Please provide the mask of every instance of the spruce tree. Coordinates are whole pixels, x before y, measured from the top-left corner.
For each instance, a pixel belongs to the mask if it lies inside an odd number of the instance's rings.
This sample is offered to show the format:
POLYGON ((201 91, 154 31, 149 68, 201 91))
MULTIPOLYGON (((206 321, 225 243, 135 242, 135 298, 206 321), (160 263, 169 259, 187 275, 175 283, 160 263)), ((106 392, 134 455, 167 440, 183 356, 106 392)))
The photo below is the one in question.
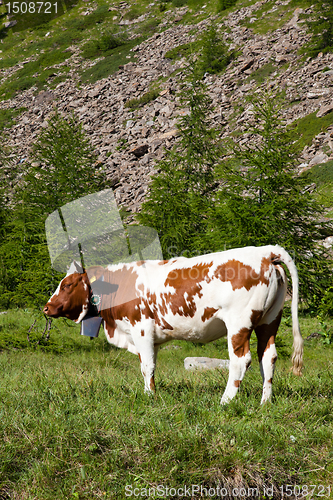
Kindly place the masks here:
POLYGON ((3 247, 6 233, 5 226, 10 198, 10 189, 11 183, 9 178, 11 165, 3 148, 0 145, 0 308, 5 308, 6 302, 4 295, 9 284, 7 271, 3 251, 3 247))
POLYGON ((196 78, 197 73, 193 72, 182 88, 180 102, 188 111, 178 122, 179 137, 172 149, 166 152, 165 159, 158 164, 158 173, 154 175, 146 201, 142 205, 141 213, 137 214, 137 219, 141 224, 155 228, 158 232, 164 257, 169 258, 174 255, 184 254, 188 256, 201 253, 207 250, 202 239, 207 229, 207 214, 212 201, 212 197, 215 186, 214 179, 214 168, 218 159, 217 131, 212 125, 209 115, 212 110, 212 103, 202 81, 196 78))
POLYGON ((294 133, 288 131, 282 121, 280 114, 281 110, 278 97, 268 94, 263 98, 252 97, 255 125, 247 130, 252 134, 252 138, 245 146, 234 143, 231 149, 229 161, 222 165, 220 174, 226 182, 218 197, 219 201, 215 212, 210 220, 211 227, 208 233, 215 248, 223 243, 228 247, 258 246, 269 244, 278 244, 284 247, 295 259, 300 275, 302 297, 311 300, 321 296, 330 276, 330 270, 324 249, 319 242, 323 237, 323 232, 330 224, 319 222, 323 213, 323 209, 307 189, 307 181, 297 173, 297 152, 294 133))
POLYGON ((25 173, 16 183, 12 205, 6 216, 6 221, 4 225, 5 235, 1 250, 10 285, 4 294, 8 306, 41 306, 54 290, 60 276, 51 268, 45 234, 45 220, 53 211, 67 203, 83 196, 106 188, 104 171, 96 163, 96 158, 79 122, 73 117, 63 117, 56 111, 50 119, 47 126, 38 137, 31 156, 31 163, 24 163, 25 173))
POLYGON ((197 79, 201 79, 206 73, 212 74, 216 74, 221 72, 225 69, 232 59, 233 53, 228 51, 227 46, 226 46, 215 25, 212 23, 201 37, 201 41, 202 47, 194 67, 194 71, 197 79))

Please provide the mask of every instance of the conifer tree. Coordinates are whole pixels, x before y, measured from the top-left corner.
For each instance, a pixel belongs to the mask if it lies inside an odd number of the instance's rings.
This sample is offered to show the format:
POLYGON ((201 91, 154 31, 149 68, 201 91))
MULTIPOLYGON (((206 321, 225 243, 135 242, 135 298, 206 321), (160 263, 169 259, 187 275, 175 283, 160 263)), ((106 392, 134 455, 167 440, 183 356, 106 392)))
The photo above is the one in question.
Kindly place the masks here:
POLYGON ((3 296, 6 300, 7 307, 12 305, 23 306, 40 306, 53 290, 60 276, 51 269, 45 234, 45 220, 53 211, 67 203, 85 195, 95 192, 105 187, 105 179, 103 170, 96 166, 95 155, 79 123, 73 116, 64 118, 56 111, 38 138, 33 151, 31 164, 25 163, 25 173, 16 184, 14 197, 11 209, 7 214, 4 226, 5 236, 1 249, 10 284, 3 296))
POLYGON ((295 146, 295 137, 283 125, 279 112, 279 100, 276 96, 268 94, 263 98, 250 97, 254 107, 254 126, 248 129, 254 139, 241 146, 234 143, 231 149, 231 159, 222 166, 220 174, 226 182, 219 194, 219 202, 215 212, 210 220, 211 230, 208 234, 215 248, 223 242, 228 247, 256 246, 270 244, 278 244, 284 247, 295 259, 299 272, 303 298, 311 300, 315 297, 319 298, 328 282, 330 271, 324 249, 318 242, 323 238, 323 231, 327 223, 319 223, 324 210, 306 188, 307 182, 297 171, 297 150, 295 146))
POLYGON ((212 104, 204 84, 197 77, 194 71, 183 87, 180 101, 189 111, 178 121, 179 138, 173 148, 166 152, 165 159, 158 164, 159 172, 153 178, 147 199, 142 206, 141 213, 137 215, 138 221, 144 225, 155 228, 158 232, 164 257, 168 258, 177 254, 191 255, 201 253, 206 250, 201 237, 206 231, 207 221, 207 214, 210 206, 215 185, 214 180, 214 168, 218 159, 217 132, 212 126, 209 114, 212 110, 212 104))
POLYGON ((3 295, 8 285, 8 278, 2 250, 5 238, 5 223, 7 215, 9 198, 8 196, 10 187, 10 183, 8 178, 9 172, 9 162, 6 156, 4 149, 0 145, 0 307, 4 307, 3 295))
POLYGON ((202 78, 205 73, 216 74, 224 70, 230 62, 233 56, 233 52, 229 52, 215 25, 211 24, 201 37, 202 47, 194 68, 195 75, 198 80, 202 78))

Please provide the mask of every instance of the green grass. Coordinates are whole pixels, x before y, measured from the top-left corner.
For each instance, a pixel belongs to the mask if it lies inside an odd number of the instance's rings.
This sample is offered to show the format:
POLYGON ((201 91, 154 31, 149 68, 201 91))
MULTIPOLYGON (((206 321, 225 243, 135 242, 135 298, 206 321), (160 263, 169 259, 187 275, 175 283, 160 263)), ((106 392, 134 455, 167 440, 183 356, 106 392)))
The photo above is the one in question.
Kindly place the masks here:
POLYGON ((112 74, 118 70, 120 66, 125 64, 133 60, 135 56, 130 52, 133 47, 139 43, 140 43, 140 39, 136 39, 134 40, 114 49, 110 50, 108 54, 102 60, 98 62, 93 66, 82 72, 81 77, 81 81, 84 83, 93 83, 112 74))
POLYGON ((218 0, 218 6, 217 8, 218 12, 221 12, 226 10, 232 7, 237 4, 237 0, 218 0))
POLYGON ((90 14, 85 16, 71 16, 70 19, 65 20, 62 24, 63 27, 72 30, 72 29, 81 31, 88 30, 96 26, 96 24, 102 24, 115 14, 108 10, 108 5, 99 5, 96 10, 90 14))
MULTIPOLYGON (((0 69, 11 67, 23 60, 40 53, 36 60, 27 63, 17 71, 0 86, 0 100, 12 98, 16 94, 35 86, 39 89, 53 86, 66 78, 65 74, 54 76, 60 71, 52 66, 68 59, 72 54, 65 50, 71 45, 80 43, 84 40, 89 40, 83 47, 83 57, 90 58, 105 56, 105 58, 93 67, 82 73, 82 82, 94 82, 109 75, 118 70, 120 65, 124 64, 134 57, 128 58, 131 48, 143 40, 142 35, 149 36, 156 30, 160 19, 150 19, 135 27, 139 32, 141 36, 125 44, 125 38, 113 34, 117 29, 113 24, 114 11, 109 11, 109 5, 101 4, 90 14, 86 16, 78 16, 78 8, 74 8, 62 17, 61 21, 54 19, 46 24, 41 24, 33 29, 13 34, 11 29, 2 34, 0 69), (49 33, 48 37, 44 36, 49 33)), ((144 5, 140 6, 143 10, 148 7, 144 5)))
POLYGON ((85 58, 89 58, 93 59, 102 55, 106 55, 112 50, 120 46, 125 44, 125 40, 119 37, 117 37, 110 33, 111 34, 106 34, 101 36, 99 40, 90 40, 83 46, 82 51, 82 56, 85 58))
POLYGON ((44 86, 51 75, 55 73, 58 69, 52 67, 53 65, 61 63, 70 57, 71 53, 59 49, 57 50, 51 50, 39 56, 35 61, 31 61, 26 64, 14 74, 12 78, 0 86, 0 97, 7 99, 13 97, 16 93, 30 88, 35 85, 40 89, 44 86))
POLYGON ((300 147, 302 149, 307 145, 311 144, 313 138, 321 132, 325 131, 329 126, 333 124, 333 112, 330 113, 320 118, 316 118, 316 112, 309 114, 303 118, 300 119, 293 122, 291 126, 291 130, 295 130, 295 135, 301 138, 297 139, 297 143, 300 147))
POLYGON ((17 60, 16 58, 6 57, 8 58, 2 58, 4 59, 0 60, 0 69, 9 68, 10 68, 16 65, 18 61, 17 60))
POLYGON ((191 42, 180 45, 166 52, 165 57, 166 58, 173 60, 178 59, 184 57, 189 57, 198 51, 201 47, 201 46, 200 42, 196 40, 195 42, 191 42))
POLYGON ((323 164, 313 166, 310 170, 304 172, 303 176, 309 180, 309 182, 316 182, 318 188, 327 184, 333 184, 333 159, 323 164))
POLYGON ((15 123, 15 118, 23 112, 27 108, 20 108, 18 109, 0 109, 0 130, 3 130, 4 128, 8 128, 12 127, 15 123))
MULTIPOLYGON (((333 392, 332 376, 333 358, 332 345, 324 346, 320 340, 305 341, 305 370, 302 377, 296 378, 290 373, 291 333, 287 318, 281 327, 273 402, 260 408, 261 383, 253 340, 253 366, 246 375, 239 394, 228 407, 222 409, 219 403, 227 378, 227 371, 189 372, 182 367, 185 356, 227 357, 227 344, 225 339, 206 345, 178 342, 159 352, 156 378, 158 390, 156 397, 145 396, 138 358, 129 353, 107 346, 102 336, 93 341, 79 336, 77 327, 71 331, 50 333, 56 340, 57 335, 70 344, 68 351, 58 354, 14 347, 0 354, 2 381, 0 388, 1 403, 1 473, 0 494, 2 498, 39 499, 122 499, 135 487, 144 493, 144 488, 177 488, 194 485, 215 488, 258 488, 262 496, 264 486, 301 485, 331 485, 333 478, 332 434, 333 422, 331 403, 333 392)), ((318 322, 307 317, 302 317, 303 337, 319 329, 318 322)), ((24 322, 30 325, 31 315, 21 312, 13 314, 12 320, 24 322)), ((156 493, 149 498, 160 498, 156 493)))
MULTIPOLYGON (((309 184, 316 183, 317 191, 317 196, 318 202, 324 206, 329 208, 333 207, 333 159, 323 164, 313 166, 310 170, 305 171, 302 175, 306 178, 309 184)), ((327 214, 328 216, 332 216, 333 214, 327 214)))
POLYGON ((242 24, 253 30, 256 33, 263 35, 276 30, 281 27, 290 20, 296 8, 299 7, 308 8, 311 4, 306 0, 292 0, 286 5, 279 5, 272 0, 265 3, 250 16, 257 19, 251 23, 249 18, 245 19, 242 24))
POLYGON ((254 79, 258 85, 260 85, 273 73, 277 70, 277 66, 270 62, 253 72, 251 74, 246 80, 246 81, 250 81, 254 79))
POLYGON ((125 107, 127 107, 133 110, 137 109, 154 100, 158 97, 160 93, 160 89, 156 88, 158 89, 153 89, 145 93, 139 98, 135 98, 131 99, 125 103, 125 107))
MULTIPOLYGON (((50 88, 67 78, 66 74, 52 67, 53 65, 66 60, 72 53, 64 51, 70 46, 80 44, 83 56, 88 59, 92 59, 103 56, 104 58, 92 67, 85 70, 80 76, 83 83, 93 83, 112 74, 118 70, 120 66, 134 59, 135 55, 130 52, 132 48, 157 31, 166 9, 175 9, 175 3, 152 4, 145 0, 139 4, 131 5, 124 13, 124 20, 134 20, 142 14, 147 12, 151 15, 142 22, 133 24, 130 30, 130 34, 139 36, 127 43, 116 34, 118 27, 113 21, 115 11, 109 11, 109 4, 100 2, 93 12, 86 16, 82 16, 82 4, 75 6, 73 2, 69 5, 70 10, 58 19, 47 18, 41 23, 38 19, 38 25, 16 33, 11 29, 0 31, 1 49, 0 68, 9 68, 30 57, 40 54, 36 61, 30 61, 8 78, 0 87, 0 99, 5 100, 34 86, 38 91, 44 88, 50 88), (111 42, 115 40, 122 42, 118 48, 111 42), (44 59, 49 58, 48 62, 44 64, 44 59)), ((190 0, 180 3, 189 5, 190 10, 184 18, 197 22, 196 11, 207 4, 202 15, 216 12, 216 0, 208 4, 202 0, 190 0)), ((30 21, 27 19, 27 28, 30 21)))

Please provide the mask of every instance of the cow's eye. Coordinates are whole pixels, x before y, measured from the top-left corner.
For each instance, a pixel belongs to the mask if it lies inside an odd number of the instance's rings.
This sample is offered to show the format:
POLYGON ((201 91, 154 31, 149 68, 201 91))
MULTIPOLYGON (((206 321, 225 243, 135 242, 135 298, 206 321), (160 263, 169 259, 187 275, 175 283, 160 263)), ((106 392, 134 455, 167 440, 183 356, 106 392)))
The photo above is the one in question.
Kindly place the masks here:
POLYGON ((65 289, 70 287, 71 285, 71 283, 67 284, 64 284, 62 287, 62 289, 65 289))

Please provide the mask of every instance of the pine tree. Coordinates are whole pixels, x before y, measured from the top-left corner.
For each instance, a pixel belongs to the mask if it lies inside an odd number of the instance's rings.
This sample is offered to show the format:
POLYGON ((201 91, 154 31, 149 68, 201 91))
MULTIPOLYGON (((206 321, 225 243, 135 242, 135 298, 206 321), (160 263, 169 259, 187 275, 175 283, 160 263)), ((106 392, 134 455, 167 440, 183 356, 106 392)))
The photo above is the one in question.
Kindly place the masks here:
POLYGON ((265 98, 250 97, 254 107, 254 118, 256 125, 248 130, 256 139, 248 142, 246 146, 233 145, 231 153, 232 160, 225 164, 220 173, 227 182, 219 194, 219 202, 216 213, 211 220, 211 230, 209 234, 213 241, 212 246, 223 243, 229 247, 256 246, 270 244, 280 244, 295 258, 299 271, 303 298, 311 299, 321 296, 326 285, 330 272, 324 249, 318 242, 322 237, 325 223, 319 223, 323 210, 306 188, 306 180, 296 172, 297 151, 293 135, 284 126, 280 117, 279 100, 276 96, 267 94, 265 98))
POLYGON ((137 219, 141 224, 155 228, 158 232, 164 257, 169 258, 174 255, 179 254, 191 255, 207 251, 201 237, 206 232, 207 216, 215 186, 214 179, 214 168, 218 159, 217 131, 212 126, 209 114, 212 110, 211 100, 206 92, 205 85, 192 73, 191 78, 186 81, 182 90, 180 102, 189 110, 178 122, 179 138, 174 146, 170 151, 166 151, 166 157, 158 166, 159 173, 154 175, 146 201, 142 205, 141 213, 137 215, 137 219))
POLYGON ((194 72, 197 79, 201 79, 206 73, 213 74, 217 74, 224 70, 233 58, 233 53, 229 52, 223 40, 219 34, 215 25, 211 24, 201 37, 202 48, 194 67, 194 72))
POLYGON ((13 206, 14 190, 15 181, 21 173, 21 165, 15 165, 10 156, 10 152, 2 147, 0 147, 0 308, 3 309, 7 308, 8 304, 8 299, 7 294, 8 290, 13 289, 13 281, 10 270, 9 262, 11 259, 12 255, 8 253, 8 250, 5 245, 8 237, 8 230, 7 223, 8 219, 11 215, 11 210, 13 206))
POLYGON ((54 289, 60 276, 51 268, 45 234, 45 220, 53 211, 67 203, 83 196, 105 188, 105 178, 103 170, 96 166, 95 155, 79 123, 73 116, 63 118, 56 111, 38 138, 32 154, 32 164, 25 164, 25 173, 16 183, 11 209, 7 212, 4 226, 5 236, 1 246, 1 253, 8 277, 9 285, 3 295, 6 300, 7 307, 14 305, 19 306, 41 306, 54 289))

